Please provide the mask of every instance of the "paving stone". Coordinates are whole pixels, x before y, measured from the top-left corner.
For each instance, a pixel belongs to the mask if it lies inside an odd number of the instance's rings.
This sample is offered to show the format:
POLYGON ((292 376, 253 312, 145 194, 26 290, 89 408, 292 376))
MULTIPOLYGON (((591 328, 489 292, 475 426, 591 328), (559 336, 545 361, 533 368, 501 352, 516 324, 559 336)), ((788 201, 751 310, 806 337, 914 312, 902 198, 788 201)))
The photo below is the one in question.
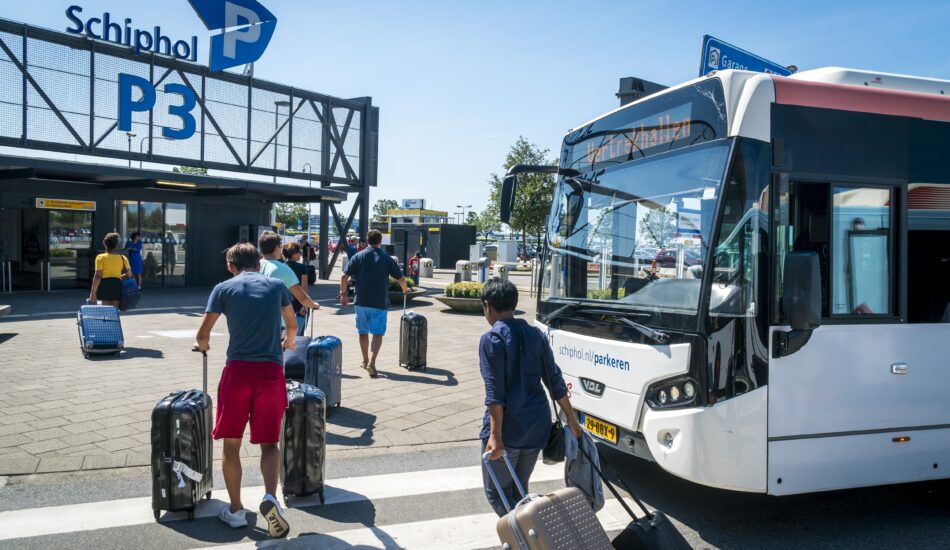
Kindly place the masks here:
POLYGON ((70 445, 58 439, 49 439, 47 440, 37 441, 19 446, 20 448, 29 453, 35 455, 45 452, 54 451, 70 447, 70 445))
POLYGON ((83 457, 59 456, 46 456, 41 459, 35 473, 71 472, 80 470, 83 462, 83 457))
POLYGON ((33 441, 31 438, 21 433, 17 434, 13 434, 4 436, 0 436, 0 448, 16 447, 33 441))
POLYGON ((108 438, 100 433, 92 432, 86 432, 84 433, 72 434, 61 438, 61 440, 67 443, 72 447, 77 447, 102 441, 108 438))
POLYGON ((5 425, 24 423, 28 422, 31 420, 36 420, 36 417, 28 413, 19 413, 21 414, 7 415, 0 415, 0 424, 5 425))
POLYGON ((35 441, 43 441, 63 437, 68 435, 70 433, 59 427, 50 428, 39 430, 34 430, 26 433, 29 437, 35 441))
POLYGON ((146 451, 135 451, 127 453, 126 467, 143 466, 151 465, 151 456, 150 449, 146 451))
POLYGON ((121 438, 107 439, 96 443, 97 446, 108 451, 114 452, 126 450, 140 445, 139 442, 129 437, 119 437, 121 438))
POLYGON ((123 452, 101 455, 89 455, 85 456, 82 466, 82 470, 92 470, 101 469, 120 468, 125 466, 127 461, 127 454, 123 452))
POLYGON ((68 424, 63 426, 64 430, 73 434, 86 433, 93 432, 104 429, 104 425, 96 421, 89 421, 87 422, 80 422, 68 424))
MULTIPOLYGON (((33 428, 37 430, 44 430, 50 428, 60 427, 71 423, 66 419, 60 416, 58 417, 54 417, 31 421, 28 424, 33 428)), ((53 411, 44 411, 48 413, 53 411)))
POLYGON ((0 475, 19 475, 34 474, 40 459, 33 457, 0 457, 0 475))

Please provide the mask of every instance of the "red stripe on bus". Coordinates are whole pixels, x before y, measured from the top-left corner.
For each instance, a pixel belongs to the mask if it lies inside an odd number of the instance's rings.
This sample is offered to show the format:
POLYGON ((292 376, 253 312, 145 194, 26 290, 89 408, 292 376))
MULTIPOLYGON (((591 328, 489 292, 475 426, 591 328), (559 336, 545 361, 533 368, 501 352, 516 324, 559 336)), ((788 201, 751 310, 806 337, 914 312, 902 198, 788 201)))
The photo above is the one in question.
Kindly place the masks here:
POLYGON ((783 104, 900 116, 942 121, 950 121, 950 96, 942 96, 853 86, 803 81, 781 77, 773 77, 775 88, 776 103, 783 104))

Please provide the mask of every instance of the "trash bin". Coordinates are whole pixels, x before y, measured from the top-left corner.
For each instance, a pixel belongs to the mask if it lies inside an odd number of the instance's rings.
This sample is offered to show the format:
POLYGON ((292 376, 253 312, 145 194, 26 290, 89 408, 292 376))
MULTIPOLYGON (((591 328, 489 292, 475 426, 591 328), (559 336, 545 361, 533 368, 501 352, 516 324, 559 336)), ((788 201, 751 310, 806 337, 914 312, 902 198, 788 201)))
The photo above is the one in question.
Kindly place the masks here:
POLYGON ((431 278, 434 276, 434 260, 430 258, 422 258, 420 262, 420 277, 431 278))
POLYGON ((460 277, 461 282, 468 282, 472 281, 472 262, 465 260, 459 260, 456 264, 456 272, 460 277))

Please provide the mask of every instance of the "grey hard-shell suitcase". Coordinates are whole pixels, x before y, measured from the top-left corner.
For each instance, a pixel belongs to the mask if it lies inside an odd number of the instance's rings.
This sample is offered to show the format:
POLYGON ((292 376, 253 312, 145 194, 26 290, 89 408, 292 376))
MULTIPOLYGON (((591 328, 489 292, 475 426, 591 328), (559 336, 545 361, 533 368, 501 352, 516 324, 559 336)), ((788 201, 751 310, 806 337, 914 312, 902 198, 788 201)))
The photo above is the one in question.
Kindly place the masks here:
POLYGON ((523 500, 512 506, 501 487, 497 477, 489 462, 490 453, 484 453, 483 462, 508 512, 506 516, 499 519, 496 528, 504 550, 518 549, 523 550, 612 550, 611 542, 595 514, 586 496, 578 488, 564 488, 545 495, 535 494, 526 495, 506 454, 503 459, 523 500))
POLYGON ((290 380, 287 384, 288 406, 283 419, 280 445, 281 457, 281 466, 280 477, 285 504, 289 497, 306 497, 318 493, 322 505, 324 498, 326 447, 326 398, 323 392, 314 386, 290 380))
POLYGON ((175 391, 158 402, 152 412, 151 442, 152 506, 156 522, 160 519, 162 511, 187 512, 189 519, 193 519, 195 507, 201 498, 210 499, 213 482, 213 451, 212 432, 214 419, 212 400, 207 391, 208 365, 207 353, 202 353, 203 371, 203 381, 202 390, 195 389, 175 391))
POLYGON ((94 305, 82 305, 77 315, 77 323, 82 353, 87 358, 93 355, 119 355, 124 347, 124 338, 118 309, 114 306, 94 305))
POLYGON ((404 309, 400 321, 400 335, 399 362, 401 366, 411 370, 425 370, 427 365, 427 319, 423 316, 411 311, 407 311, 407 299, 404 294, 404 309))

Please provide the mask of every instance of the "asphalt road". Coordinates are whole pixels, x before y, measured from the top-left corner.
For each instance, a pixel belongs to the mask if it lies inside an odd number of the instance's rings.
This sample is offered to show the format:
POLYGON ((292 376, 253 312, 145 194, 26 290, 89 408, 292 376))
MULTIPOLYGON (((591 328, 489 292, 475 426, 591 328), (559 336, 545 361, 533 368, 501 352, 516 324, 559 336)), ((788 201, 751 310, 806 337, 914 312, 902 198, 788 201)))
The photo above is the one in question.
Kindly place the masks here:
MULTIPOLYGON (((695 548, 950 548, 950 482, 883 487, 779 498, 730 492, 702 487, 670 476, 655 465, 606 450, 603 457, 651 507, 665 511, 695 548)), ((446 446, 406 448, 396 452, 359 452, 331 454, 327 468, 329 502, 322 507, 308 501, 289 511, 293 540, 281 541, 278 546, 336 548, 490 548, 494 540, 493 522, 477 479, 478 448, 466 443, 446 446)), ((267 536, 262 529, 229 530, 211 516, 190 522, 168 515, 158 524, 150 520, 148 469, 140 468, 64 475, 0 479, 0 548, 192 548, 238 543, 266 546, 267 536), (89 530, 69 528, 68 532, 42 536, 59 525, 86 521, 111 525, 132 511, 138 515, 127 524, 89 530), (80 506, 36 511, 32 509, 66 505, 80 506), (19 532, 40 536, 9 538, 19 532)), ((536 476, 547 481, 533 482, 532 491, 542 492, 560 487, 560 469, 540 466, 536 476)), ((262 483, 252 464, 246 464, 244 487, 255 487, 262 483)), ((615 528, 625 521, 614 501, 612 521, 615 528)), ((210 515, 222 504, 211 503, 204 510, 210 515)), ((245 505, 253 510, 257 502, 245 500, 245 505)), ((219 477, 214 487, 224 488, 219 477)))

